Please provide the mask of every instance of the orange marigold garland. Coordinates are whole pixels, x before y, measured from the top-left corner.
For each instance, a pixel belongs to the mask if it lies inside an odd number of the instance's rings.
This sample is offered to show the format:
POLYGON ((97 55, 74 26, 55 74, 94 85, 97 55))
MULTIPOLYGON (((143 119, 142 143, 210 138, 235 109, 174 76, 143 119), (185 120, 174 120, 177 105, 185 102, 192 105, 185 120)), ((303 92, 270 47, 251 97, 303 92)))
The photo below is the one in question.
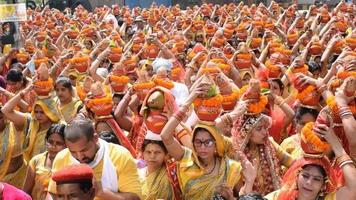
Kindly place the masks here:
POLYGON ((112 75, 109 77, 109 81, 110 79, 112 89, 116 92, 122 92, 124 91, 127 84, 128 82, 129 84, 130 78, 127 76, 120 76, 112 75))
POLYGON ((127 76, 118 76, 112 75, 111 77, 110 75, 110 79, 109 77, 110 81, 111 81, 123 84, 127 84, 130 80, 131 79, 127 76))
POLYGON ((136 83, 133 85, 133 89, 137 91, 138 90, 143 90, 148 89, 148 90, 154 87, 155 85, 155 83, 150 81, 151 82, 140 83, 136 83))
POLYGON ((338 72, 337 75, 338 78, 341 79, 345 79, 352 76, 352 77, 356 77, 356 72, 352 71, 353 72, 345 71, 341 71, 343 72, 338 72))
POLYGON ((133 85, 133 89, 138 92, 135 94, 137 94, 137 95, 141 102, 142 101, 143 101, 148 93, 148 92, 151 88, 155 87, 155 83, 151 81, 148 82, 136 83, 133 85))
POLYGON ((311 85, 310 85, 305 88, 305 89, 298 93, 297 98, 298 99, 301 101, 306 98, 306 96, 313 92, 313 91, 317 89, 315 86, 311 85))
POLYGON ((303 151, 304 149, 305 153, 320 153, 327 152, 327 151, 330 147, 328 143, 324 141, 321 140, 313 131, 314 122, 309 122, 303 127, 301 131, 302 142, 303 151), (304 141, 305 143, 304 145, 303 143, 304 141))
MULTIPOLYGON (((329 107, 332 111, 334 115, 335 116, 339 116, 339 107, 338 107, 334 96, 329 96, 326 100, 326 102, 329 107)), ((356 106, 354 103, 353 105, 349 105, 349 107, 352 113, 355 114, 356 112, 356 106)))
POLYGON ((261 95, 259 101, 255 103, 250 103, 248 106, 248 111, 249 113, 253 113, 255 114, 260 113, 264 110, 266 105, 267 105, 268 101, 268 100, 267 96, 261 95))
POLYGON ((172 89, 174 87, 174 83, 171 81, 158 78, 156 78, 155 80, 154 78, 154 83, 159 86, 161 86, 168 89, 172 89))
POLYGON ((210 98, 196 98, 193 103, 193 105, 198 107, 199 106, 213 107, 220 106, 222 104, 223 100, 223 96, 219 94, 215 96, 210 98))
POLYGON ((294 68, 292 71, 292 73, 301 73, 306 74, 308 71, 308 66, 307 65, 303 65, 305 66, 294 68))
MULTIPOLYGON (((248 113, 255 114, 261 113, 265 108, 265 107, 268 103, 268 99, 267 96, 263 95, 260 95, 260 98, 258 102, 250 103, 248 105, 248 113)), ((249 86, 248 85, 244 85, 239 91, 238 94, 238 98, 241 98, 244 93, 248 90, 249 86)))
POLYGON ((227 95, 223 95, 223 100, 222 105, 224 110, 232 110, 235 106, 239 96, 239 92, 238 90, 234 90, 233 92, 232 90, 232 93, 227 95))
POLYGON ((202 73, 205 74, 215 74, 220 72, 219 68, 213 67, 207 67, 209 68, 206 67, 202 69, 202 73))
POLYGON ((235 90, 230 94, 226 95, 223 95, 223 99, 222 103, 227 103, 235 101, 239 98, 239 91, 235 90))
POLYGON ((88 108, 98 116, 105 116, 110 115, 113 106, 113 102, 111 97, 110 96, 106 96, 106 97, 94 99, 90 99, 86 104, 87 108, 88 108))

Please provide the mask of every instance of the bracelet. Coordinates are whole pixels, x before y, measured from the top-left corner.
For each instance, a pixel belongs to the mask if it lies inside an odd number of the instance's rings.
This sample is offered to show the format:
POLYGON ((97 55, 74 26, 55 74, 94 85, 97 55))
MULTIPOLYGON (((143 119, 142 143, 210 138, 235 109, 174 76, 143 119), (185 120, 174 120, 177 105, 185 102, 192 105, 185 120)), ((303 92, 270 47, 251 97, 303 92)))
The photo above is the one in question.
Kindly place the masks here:
POLYGON ((230 115, 231 114, 226 114, 222 116, 220 117, 222 118, 220 118, 225 127, 230 127, 232 125, 233 121, 230 115))
POLYGON ((129 101, 131 98, 131 96, 129 95, 125 95, 123 99, 125 101, 129 101))
POLYGON ((346 154, 342 155, 336 158, 336 163, 339 167, 343 162, 350 160, 351 160, 350 156, 346 154))
POLYGON ((322 85, 317 88, 318 93, 322 94, 323 92, 327 90, 327 85, 325 84, 322 85))
POLYGON ((173 117, 179 121, 183 121, 183 120, 186 115, 183 109, 181 109, 177 111, 171 116, 173 117))
POLYGON ((278 96, 275 98, 275 103, 279 106, 283 104, 284 103, 285 103, 283 98, 278 96))
POLYGON ((346 165, 349 164, 353 164, 354 166, 354 162, 350 159, 350 160, 345 161, 340 164, 339 167, 341 168, 346 165))
POLYGON ((341 106, 343 107, 339 108, 339 114, 340 118, 342 118, 349 115, 353 115, 353 114, 348 106, 341 106))

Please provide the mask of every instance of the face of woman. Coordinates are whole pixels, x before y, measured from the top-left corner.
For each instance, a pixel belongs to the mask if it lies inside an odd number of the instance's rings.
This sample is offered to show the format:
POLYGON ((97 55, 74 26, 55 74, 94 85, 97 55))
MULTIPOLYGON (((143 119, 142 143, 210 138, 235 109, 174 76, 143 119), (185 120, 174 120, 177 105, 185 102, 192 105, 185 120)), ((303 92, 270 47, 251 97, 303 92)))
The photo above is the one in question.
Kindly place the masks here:
POLYGON ((242 79, 242 85, 248 85, 251 78, 252 77, 248 74, 246 74, 242 79))
POLYGON ((197 35, 195 39, 196 42, 203 42, 204 40, 203 36, 201 35, 197 35))
POLYGON ((45 123, 47 123, 51 121, 40 106, 38 105, 36 105, 34 109, 34 112, 35 118, 40 124, 45 123))
POLYGON ((251 131, 252 134, 251 135, 250 142, 252 142, 256 144, 264 144, 264 143, 268 138, 268 126, 264 120, 260 120, 256 126, 251 131))
POLYGON ((162 166, 163 163, 165 159, 166 155, 165 151, 162 148, 162 147, 157 144, 151 143, 145 147, 143 154, 143 157, 148 167, 153 167, 151 168, 157 169, 162 166))
POLYGON ((88 41, 84 43, 87 50, 88 49, 92 49, 92 43, 88 41))
POLYGON ((273 81, 270 81, 270 89, 272 93, 278 96, 281 96, 282 92, 280 86, 279 88, 279 84, 273 81))
POLYGON ((51 135, 50 135, 47 141, 46 142, 47 147, 49 156, 50 158, 54 158, 59 151, 63 150, 66 146, 65 147, 65 142, 63 137, 56 133, 55 133, 51 135))
POLYGON ((324 177, 319 168, 315 166, 307 166, 302 170, 298 176, 297 183, 299 193, 298 194, 299 196, 308 198, 308 199, 312 198, 315 199, 321 191, 324 184, 324 177))
POLYGON ((204 130, 201 130, 197 132, 193 142, 194 147, 199 158, 206 159, 207 159, 211 158, 215 156, 216 147, 214 138, 213 138, 209 132, 204 130))
POLYGON ((71 102, 72 100, 72 94, 70 90, 70 89, 67 88, 62 85, 64 84, 59 84, 61 83, 57 84, 55 88, 56 92, 57 95, 61 103, 66 104, 71 102))
POLYGON ((8 89, 12 92, 16 92, 20 90, 23 86, 21 81, 19 82, 7 81, 6 84, 7 82, 8 89))
POLYGON ((302 128, 304 127, 304 125, 310 122, 315 122, 315 120, 316 120, 314 116, 308 113, 307 113, 303 115, 302 116, 299 120, 295 121, 297 122, 296 125, 296 133, 300 133, 302 128))

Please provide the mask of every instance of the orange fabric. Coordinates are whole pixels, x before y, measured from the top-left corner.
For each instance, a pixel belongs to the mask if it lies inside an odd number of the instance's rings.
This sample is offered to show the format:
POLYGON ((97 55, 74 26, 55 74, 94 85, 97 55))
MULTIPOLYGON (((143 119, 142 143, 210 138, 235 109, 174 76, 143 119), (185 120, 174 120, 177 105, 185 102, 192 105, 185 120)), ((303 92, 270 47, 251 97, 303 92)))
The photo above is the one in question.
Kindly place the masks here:
POLYGON ((326 172, 328 176, 328 180, 326 190, 327 193, 335 192, 337 188, 337 179, 335 175, 335 171, 331 166, 329 161, 326 157, 318 158, 304 158, 306 157, 299 159, 293 163, 293 164, 284 175, 282 185, 283 185, 280 193, 278 196, 277 200, 295 200, 298 194, 298 191, 296 185, 296 180, 299 172, 302 167, 306 165, 312 164, 321 166, 326 172))
POLYGON ((285 118, 285 114, 283 112, 280 108, 276 108, 271 111, 272 124, 270 129, 269 130, 269 134, 279 145, 283 140, 284 139, 283 132, 283 127, 285 118))

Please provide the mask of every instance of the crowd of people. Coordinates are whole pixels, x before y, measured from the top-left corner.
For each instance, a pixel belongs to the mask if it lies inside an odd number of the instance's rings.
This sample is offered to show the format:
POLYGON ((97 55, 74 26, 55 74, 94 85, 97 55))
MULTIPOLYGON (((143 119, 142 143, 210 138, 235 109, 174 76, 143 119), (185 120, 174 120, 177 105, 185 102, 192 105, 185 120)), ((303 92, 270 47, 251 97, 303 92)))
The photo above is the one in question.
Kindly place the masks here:
POLYGON ((68 8, 62 12, 47 7, 43 9, 27 10, 28 20, 19 24, 20 48, 3 47, 0 59, 0 199, 58 200, 62 199, 101 200, 122 199, 165 200, 245 200, 356 200, 356 120, 356 5, 342 1, 334 8, 311 5, 308 11, 299 11, 296 4, 285 8, 272 1, 268 7, 262 4, 257 5, 231 4, 222 5, 204 4, 183 9, 178 5, 170 7, 152 4, 150 8, 131 8, 116 5, 99 7, 90 12, 80 6, 72 10, 68 8))

